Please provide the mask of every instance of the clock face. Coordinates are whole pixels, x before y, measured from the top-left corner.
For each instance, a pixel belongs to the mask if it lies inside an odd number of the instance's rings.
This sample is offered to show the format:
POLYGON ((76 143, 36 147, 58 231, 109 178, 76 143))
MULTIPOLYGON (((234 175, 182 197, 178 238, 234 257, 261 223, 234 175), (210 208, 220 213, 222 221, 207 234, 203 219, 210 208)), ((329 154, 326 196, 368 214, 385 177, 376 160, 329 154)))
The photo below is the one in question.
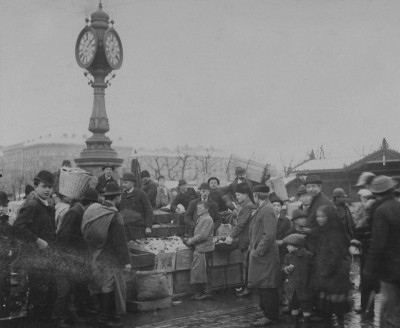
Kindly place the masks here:
POLYGON ((109 30, 105 33, 104 38, 104 46, 106 57, 108 61, 108 62, 113 69, 116 69, 120 67, 122 63, 122 46, 119 38, 117 34, 111 30, 109 30))
POLYGON ((78 39, 76 49, 76 57, 79 65, 85 68, 89 67, 93 60, 95 56, 97 48, 97 39, 96 32, 89 29, 81 31, 81 35, 78 39))

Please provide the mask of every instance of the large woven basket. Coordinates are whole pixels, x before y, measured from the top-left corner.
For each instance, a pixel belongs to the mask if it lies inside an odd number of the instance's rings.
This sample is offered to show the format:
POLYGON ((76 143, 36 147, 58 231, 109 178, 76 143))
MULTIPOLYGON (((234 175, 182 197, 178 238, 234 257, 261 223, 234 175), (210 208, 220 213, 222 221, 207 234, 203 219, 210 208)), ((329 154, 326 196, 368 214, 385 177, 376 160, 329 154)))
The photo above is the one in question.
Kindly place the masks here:
POLYGON ((60 172, 60 176, 59 191, 62 194, 66 196, 74 199, 79 198, 82 194, 83 190, 87 187, 91 178, 88 172, 78 168, 62 168, 60 172))

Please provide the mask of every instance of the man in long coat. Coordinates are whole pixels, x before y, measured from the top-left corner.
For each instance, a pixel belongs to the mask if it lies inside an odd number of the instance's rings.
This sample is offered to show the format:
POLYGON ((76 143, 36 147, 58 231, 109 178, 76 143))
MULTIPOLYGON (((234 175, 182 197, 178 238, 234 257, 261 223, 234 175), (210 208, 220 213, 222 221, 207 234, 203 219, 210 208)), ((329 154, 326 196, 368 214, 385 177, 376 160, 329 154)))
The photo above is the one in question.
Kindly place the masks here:
POLYGON ((130 271, 131 267, 128 247, 126 241, 122 218, 117 209, 116 206, 120 200, 120 196, 122 192, 116 183, 108 183, 105 188, 104 196, 105 200, 102 204, 94 203, 87 208, 84 214, 81 227, 83 236, 89 250, 90 264, 93 276, 93 283, 90 287, 91 292, 99 297, 100 311, 98 320, 101 325, 110 326, 114 326, 121 325, 119 315, 126 313, 126 288, 122 273, 122 270, 130 271))
POLYGON ((260 305, 263 315, 260 319, 253 323, 254 327, 261 327, 278 323, 279 307, 279 295, 278 291, 280 279, 280 266, 278 245, 276 241, 276 235, 277 219, 274 209, 269 200, 269 187, 264 185, 254 186, 253 193, 258 208, 255 213, 250 226, 249 264, 248 279, 248 284, 249 288, 256 288, 258 291, 260 305))
POLYGON ((48 320, 50 319, 56 295, 54 268, 51 259, 53 246, 56 238, 55 231, 55 217, 54 208, 50 205, 48 201, 52 192, 54 181, 53 174, 45 170, 41 170, 34 179, 35 194, 28 198, 22 206, 13 225, 13 232, 16 238, 22 241, 21 251, 19 257, 21 265, 27 270, 30 284, 29 305, 28 315, 37 320, 48 320))

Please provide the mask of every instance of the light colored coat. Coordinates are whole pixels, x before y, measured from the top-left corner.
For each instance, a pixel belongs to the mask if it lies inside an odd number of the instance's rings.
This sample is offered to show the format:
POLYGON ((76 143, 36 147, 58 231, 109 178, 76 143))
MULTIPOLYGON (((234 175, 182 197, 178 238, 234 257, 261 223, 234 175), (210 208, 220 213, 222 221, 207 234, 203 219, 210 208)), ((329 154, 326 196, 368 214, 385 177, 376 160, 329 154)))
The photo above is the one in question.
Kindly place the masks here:
POLYGON ((197 219, 196 226, 194 232, 194 237, 189 239, 190 244, 195 245, 195 250, 199 253, 209 252, 214 250, 213 236, 214 228, 214 224, 212 219, 209 213, 205 213, 197 219))
POLYGON ((274 209, 269 200, 265 200, 257 210, 252 220, 250 227, 249 263, 248 280, 248 286, 251 288, 278 288, 280 281, 280 268, 279 251, 276 239, 277 218, 274 209))

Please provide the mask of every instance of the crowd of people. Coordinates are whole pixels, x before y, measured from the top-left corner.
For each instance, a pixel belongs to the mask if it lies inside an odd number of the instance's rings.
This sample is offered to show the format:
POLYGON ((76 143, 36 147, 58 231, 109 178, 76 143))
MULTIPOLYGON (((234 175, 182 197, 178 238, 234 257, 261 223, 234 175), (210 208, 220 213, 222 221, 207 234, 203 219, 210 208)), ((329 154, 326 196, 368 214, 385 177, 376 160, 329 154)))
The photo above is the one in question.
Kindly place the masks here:
MULTIPOLYGON (((374 311, 374 295, 380 291, 383 297, 380 317, 381 327, 400 327, 400 203, 397 198, 396 183, 392 178, 366 172, 361 175, 358 183, 361 205, 353 216, 346 202, 347 196, 343 189, 337 187, 330 198, 322 192, 322 180, 317 176, 310 175, 298 189, 294 211, 289 215, 287 200, 281 199, 265 184, 254 184, 246 178, 246 169, 237 167, 235 180, 226 187, 221 187, 218 177, 212 177, 196 190, 188 186, 186 180, 179 180, 176 190, 166 189, 164 176, 158 177, 158 183, 152 180, 148 171, 141 171, 142 188, 136 188, 137 177, 131 172, 124 173, 120 179, 113 177, 114 166, 106 165, 95 188, 86 188, 79 199, 70 199, 59 193, 59 172, 40 171, 35 178, 13 224, 8 223, 7 207, 8 199, 6 192, 0 192, 0 262, 0 294, 4 304, 0 310, 0 318, 8 315, 6 309, 11 303, 11 295, 6 287, 9 282, 10 272, 25 272, 29 279, 28 315, 33 321, 54 321, 60 327, 70 327, 79 322, 87 320, 94 314, 99 325, 108 327, 121 326, 121 316, 126 312, 124 272, 132 271, 127 242, 151 235, 154 221, 154 210, 160 208, 175 214, 177 222, 185 225, 184 243, 193 250, 190 283, 196 285, 195 301, 212 298, 211 270, 216 237, 228 223, 230 228, 224 238, 225 244, 240 250, 243 266, 244 284, 237 294, 241 298, 257 292, 260 310, 253 323, 254 327, 272 326, 278 323, 280 314, 291 313, 292 327, 309 326, 316 322, 329 321, 334 315, 340 322, 351 308, 349 294, 352 286, 350 279, 351 253, 360 254, 361 304, 355 311, 363 315, 372 315, 374 311)), ((62 166, 71 166, 67 161, 62 166)))

